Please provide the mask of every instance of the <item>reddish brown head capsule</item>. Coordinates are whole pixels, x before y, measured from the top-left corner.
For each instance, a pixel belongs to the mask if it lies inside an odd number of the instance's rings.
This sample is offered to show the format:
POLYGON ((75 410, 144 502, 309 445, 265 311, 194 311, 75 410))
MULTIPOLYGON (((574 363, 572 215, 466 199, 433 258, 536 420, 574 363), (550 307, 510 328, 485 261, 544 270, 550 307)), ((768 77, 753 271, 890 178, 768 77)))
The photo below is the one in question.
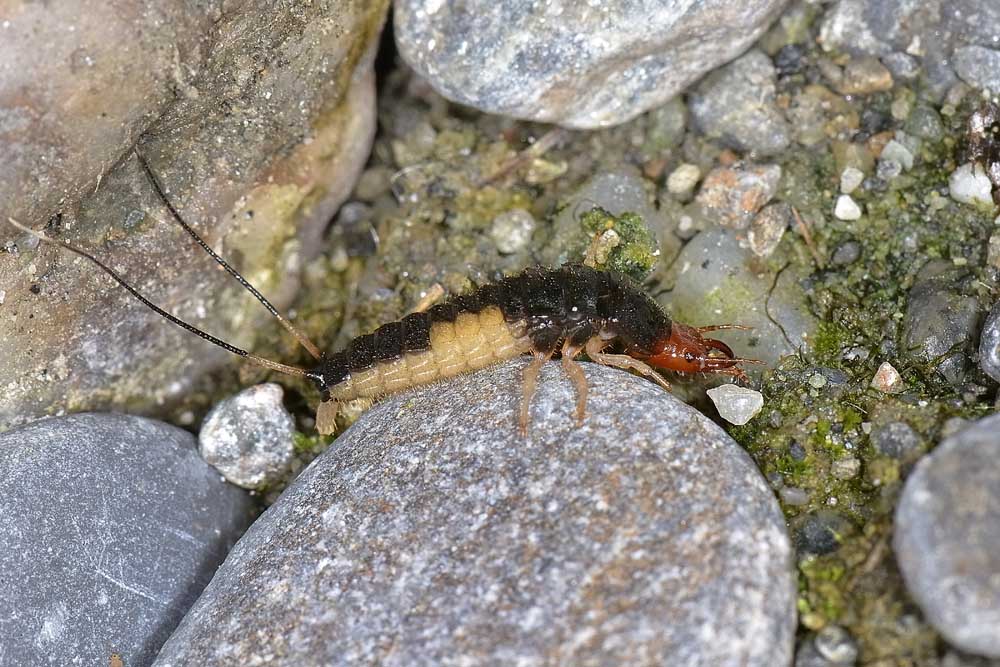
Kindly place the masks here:
POLYGON ((701 333, 722 329, 747 329, 737 325, 720 325, 697 328, 674 322, 669 337, 658 342, 658 351, 652 355, 642 357, 645 362, 656 368, 686 373, 722 373, 745 379, 745 374, 737 365, 742 362, 756 363, 756 361, 737 358, 730 347, 721 341, 704 337, 701 333))

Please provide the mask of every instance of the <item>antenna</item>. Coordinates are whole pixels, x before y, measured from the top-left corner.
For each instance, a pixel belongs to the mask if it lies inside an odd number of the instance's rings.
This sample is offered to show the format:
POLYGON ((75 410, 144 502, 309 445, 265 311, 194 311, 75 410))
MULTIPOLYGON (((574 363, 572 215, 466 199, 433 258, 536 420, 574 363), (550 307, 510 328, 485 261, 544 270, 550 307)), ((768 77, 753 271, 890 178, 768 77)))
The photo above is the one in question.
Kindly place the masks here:
POLYGON ((173 218, 208 254, 260 302, 282 325, 314 358, 318 359, 322 357, 322 353, 316 345, 302 332, 283 316, 279 312, 255 287, 210 247, 180 215, 178 211, 168 197, 146 160, 139 151, 135 149, 134 153, 158 196, 163 202, 173 218))
POLYGON ((232 353, 238 355, 259 366, 289 375, 304 377, 321 382, 322 376, 318 373, 272 361, 249 353, 205 332, 158 307, 136 289, 126 282, 119 274, 90 254, 68 243, 48 237, 40 232, 31 229, 12 218, 7 218, 8 222, 16 228, 33 236, 46 243, 58 246, 87 259, 100 268, 137 299, 155 312, 173 323, 211 343, 232 353))

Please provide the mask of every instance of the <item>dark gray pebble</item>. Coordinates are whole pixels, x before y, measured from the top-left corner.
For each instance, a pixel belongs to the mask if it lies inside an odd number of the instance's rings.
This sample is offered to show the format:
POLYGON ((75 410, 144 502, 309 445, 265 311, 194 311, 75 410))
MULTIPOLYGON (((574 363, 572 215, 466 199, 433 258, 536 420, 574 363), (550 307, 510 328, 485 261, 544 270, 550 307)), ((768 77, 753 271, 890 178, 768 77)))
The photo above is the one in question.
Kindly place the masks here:
POLYGON ((980 368, 993 380, 1000 382, 1000 301, 994 305, 986 319, 981 336, 979 346, 980 368))
POLYGON ((194 438, 185 431, 144 418, 107 414, 82 414, 39 421, 0 435, 0 622, 0 665, 110 665, 114 653, 129 667, 148 665, 231 547, 252 519, 254 507, 246 493, 225 483, 198 455, 194 438))

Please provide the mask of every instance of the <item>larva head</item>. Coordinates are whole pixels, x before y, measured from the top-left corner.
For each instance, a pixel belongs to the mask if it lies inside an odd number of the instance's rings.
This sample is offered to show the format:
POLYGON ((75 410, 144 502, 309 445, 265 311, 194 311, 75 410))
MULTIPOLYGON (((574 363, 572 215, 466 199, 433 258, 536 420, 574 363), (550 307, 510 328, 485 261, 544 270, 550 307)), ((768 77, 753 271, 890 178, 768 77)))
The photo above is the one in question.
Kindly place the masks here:
POLYGON ((669 337, 658 342, 656 353, 644 358, 645 362, 656 368, 686 373, 711 372, 727 371, 731 374, 741 376, 742 372, 735 368, 741 360, 736 358, 731 348, 719 340, 703 337, 699 329, 675 322, 672 325, 669 337))

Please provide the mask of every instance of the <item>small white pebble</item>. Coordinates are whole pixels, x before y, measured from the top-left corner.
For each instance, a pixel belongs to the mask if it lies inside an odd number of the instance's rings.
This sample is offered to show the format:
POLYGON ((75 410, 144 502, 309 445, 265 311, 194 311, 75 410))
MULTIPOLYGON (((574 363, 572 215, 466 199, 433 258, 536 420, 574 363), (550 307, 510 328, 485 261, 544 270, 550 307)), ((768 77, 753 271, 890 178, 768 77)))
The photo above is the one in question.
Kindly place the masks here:
POLYGON ((721 417, 734 425, 743 425, 747 423, 761 411, 764 402, 762 394, 756 390, 732 384, 725 384, 707 391, 708 396, 713 402, 721 417))
POLYGON ((670 193, 676 195, 686 195, 691 193, 701 177, 701 171, 697 165, 687 163, 683 163, 676 168, 667 178, 667 188, 670 193))
POLYGON ((897 393, 903 390, 903 381, 897 370, 888 362, 882 362, 871 382, 871 386, 885 393, 897 393))
POLYGON ((838 219, 847 221, 852 220, 858 220, 862 213, 860 207, 849 195, 843 194, 838 197, 835 205, 834 214, 838 219))
POLYGON ((5 290, 0 290, 0 305, 2 305, 3 304, 5 300, 6 294, 5 290))
POLYGON ((949 177, 949 189, 951 197, 958 202, 968 204, 992 204, 992 184, 980 163, 966 163, 957 168, 949 177))
POLYGON ((860 170, 854 167, 846 167, 841 174, 840 179, 840 189, 843 194, 849 194, 862 184, 864 177, 864 173, 860 170))

